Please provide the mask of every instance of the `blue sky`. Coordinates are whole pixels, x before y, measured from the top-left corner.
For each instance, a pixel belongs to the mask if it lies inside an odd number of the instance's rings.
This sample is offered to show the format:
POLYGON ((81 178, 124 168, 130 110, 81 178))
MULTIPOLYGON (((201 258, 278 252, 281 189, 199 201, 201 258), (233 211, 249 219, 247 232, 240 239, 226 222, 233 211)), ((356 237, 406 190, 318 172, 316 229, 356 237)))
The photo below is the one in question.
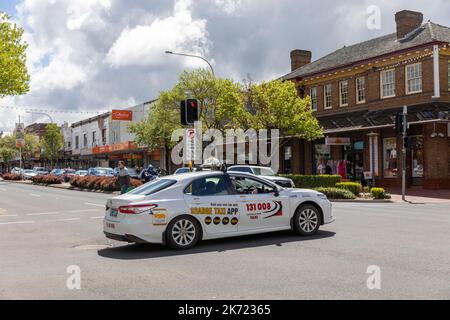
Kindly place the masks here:
POLYGON ((18 0, 0 0, 0 11, 3 11, 7 13, 12 16, 14 16, 16 12, 15 7, 20 1, 18 0))

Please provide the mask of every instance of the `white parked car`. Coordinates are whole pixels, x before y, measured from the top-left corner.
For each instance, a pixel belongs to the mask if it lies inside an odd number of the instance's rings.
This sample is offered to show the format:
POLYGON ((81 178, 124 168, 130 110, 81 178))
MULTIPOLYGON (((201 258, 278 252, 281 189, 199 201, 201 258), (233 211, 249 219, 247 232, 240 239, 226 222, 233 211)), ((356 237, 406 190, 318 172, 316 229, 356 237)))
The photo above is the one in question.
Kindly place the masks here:
POLYGON ((30 180, 38 174, 35 171, 31 170, 24 170, 23 173, 24 179, 29 180, 30 180))
POLYGON ((133 190, 127 194, 107 200, 104 222, 104 232, 107 238, 133 243, 152 243, 165 244, 174 249, 190 249, 200 240, 213 239, 286 230, 291 229, 302 236, 311 236, 317 233, 321 225, 333 222, 332 206, 324 194, 311 190, 282 188, 265 179, 250 174, 237 172, 198 172, 190 174, 167 176, 153 181, 133 190))
POLYGON ((292 179, 287 178, 278 176, 275 173, 270 167, 266 167, 246 165, 237 165, 229 168, 228 171, 245 172, 260 176, 282 187, 287 188, 295 188, 295 185, 292 179))

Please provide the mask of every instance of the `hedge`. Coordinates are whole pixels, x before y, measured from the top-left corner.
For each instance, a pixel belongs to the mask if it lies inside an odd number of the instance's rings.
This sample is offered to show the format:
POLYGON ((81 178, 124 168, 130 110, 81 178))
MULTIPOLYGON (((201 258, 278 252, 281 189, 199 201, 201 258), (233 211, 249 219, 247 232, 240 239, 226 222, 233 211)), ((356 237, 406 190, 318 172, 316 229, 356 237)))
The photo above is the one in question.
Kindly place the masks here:
POLYGON ((3 174, 2 178, 5 180, 10 181, 18 181, 22 180, 22 177, 20 175, 8 173, 4 173, 6 174, 3 174))
POLYGON ((285 175, 280 175, 293 180, 294 183, 297 188, 306 188, 310 189, 322 187, 327 188, 334 188, 336 184, 341 182, 341 177, 338 175, 294 175, 289 174, 285 175))
POLYGON ((62 184, 63 182, 63 178, 61 177, 56 176, 52 175, 40 175, 32 177, 32 181, 33 183, 49 185, 62 184))
POLYGON ((372 188, 371 190, 371 194, 374 199, 386 199, 391 197, 386 194, 385 189, 381 188, 372 188))
MULTIPOLYGON (((83 176, 75 176, 70 181, 71 186, 76 187, 82 189, 94 190, 109 191, 120 191, 120 188, 117 182, 117 177, 105 177, 83 176)), ((141 181, 135 179, 131 179, 131 182, 133 189, 142 185, 141 181)))
POLYGON ((353 193, 349 191, 344 189, 334 188, 316 188, 315 190, 322 193, 326 195, 328 199, 338 199, 351 200, 356 199, 356 197, 353 193))
POLYGON ((359 195, 363 190, 363 188, 361 184, 356 182, 342 182, 336 184, 336 188, 341 189, 347 190, 351 192, 356 196, 360 196, 359 195))

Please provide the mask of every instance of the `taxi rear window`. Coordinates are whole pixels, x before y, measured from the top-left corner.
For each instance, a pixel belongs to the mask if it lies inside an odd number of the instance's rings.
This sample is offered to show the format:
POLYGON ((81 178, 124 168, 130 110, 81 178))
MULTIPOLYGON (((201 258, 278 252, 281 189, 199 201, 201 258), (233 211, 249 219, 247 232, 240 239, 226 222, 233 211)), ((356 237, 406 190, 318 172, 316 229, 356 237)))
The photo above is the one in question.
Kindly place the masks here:
POLYGON ((177 182, 176 180, 168 179, 157 179, 156 181, 150 182, 139 187, 135 189, 128 193, 129 194, 139 195, 143 195, 147 196, 163 190, 173 185, 177 182))

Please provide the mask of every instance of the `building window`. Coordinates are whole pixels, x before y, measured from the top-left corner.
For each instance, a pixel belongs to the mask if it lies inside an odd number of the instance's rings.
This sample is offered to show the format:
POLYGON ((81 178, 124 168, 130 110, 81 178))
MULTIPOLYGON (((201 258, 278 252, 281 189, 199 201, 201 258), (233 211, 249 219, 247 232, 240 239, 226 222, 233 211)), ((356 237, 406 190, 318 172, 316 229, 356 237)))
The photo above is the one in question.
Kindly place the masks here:
POLYGON ((356 79, 356 100, 358 104, 365 103, 365 77, 361 77, 356 79))
POLYGON ((394 97, 395 95, 395 71, 396 70, 392 69, 390 70, 382 71, 381 74, 381 98, 385 98, 394 97))
POLYGON ((93 131, 92 134, 92 145, 95 146, 97 141, 96 136, 96 131, 93 131))
POLYGON ((384 177, 388 178, 397 177, 398 175, 397 151, 397 138, 393 137, 395 138, 385 138, 383 141, 383 151, 384 173, 384 177))
POLYGON ((421 62, 416 64, 406 66, 406 80, 407 94, 410 94, 422 92, 422 66, 421 62))
POLYGON ((87 135, 85 132, 83 135, 83 146, 85 149, 88 145, 88 140, 87 135))
POLYGON ((324 108, 327 109, 331 109, 332 107, 332 86, 333 85, 329 84, 325 86, 324 87, 324 108))
POLYGON ((102 144, 105 145, 106 145, 106 129, 102 129, 102 144))
POLYGON ((310 89, 310 94, 312 106, 313 111, 317 111, 318 107, 317 92, 317 87, 310 89))
POLYGON ((340 87, 340 105, 341 107, 348 106, 348 82, 346 79, 345 81, 341 81, 340 84, 339 89, 340 87))
POLYGON ((448 61, 448 89, 450 92, 450 61, 448 61))
POLYGON ((75 149, 79 149, 79 136, 75 136, 75 149))

